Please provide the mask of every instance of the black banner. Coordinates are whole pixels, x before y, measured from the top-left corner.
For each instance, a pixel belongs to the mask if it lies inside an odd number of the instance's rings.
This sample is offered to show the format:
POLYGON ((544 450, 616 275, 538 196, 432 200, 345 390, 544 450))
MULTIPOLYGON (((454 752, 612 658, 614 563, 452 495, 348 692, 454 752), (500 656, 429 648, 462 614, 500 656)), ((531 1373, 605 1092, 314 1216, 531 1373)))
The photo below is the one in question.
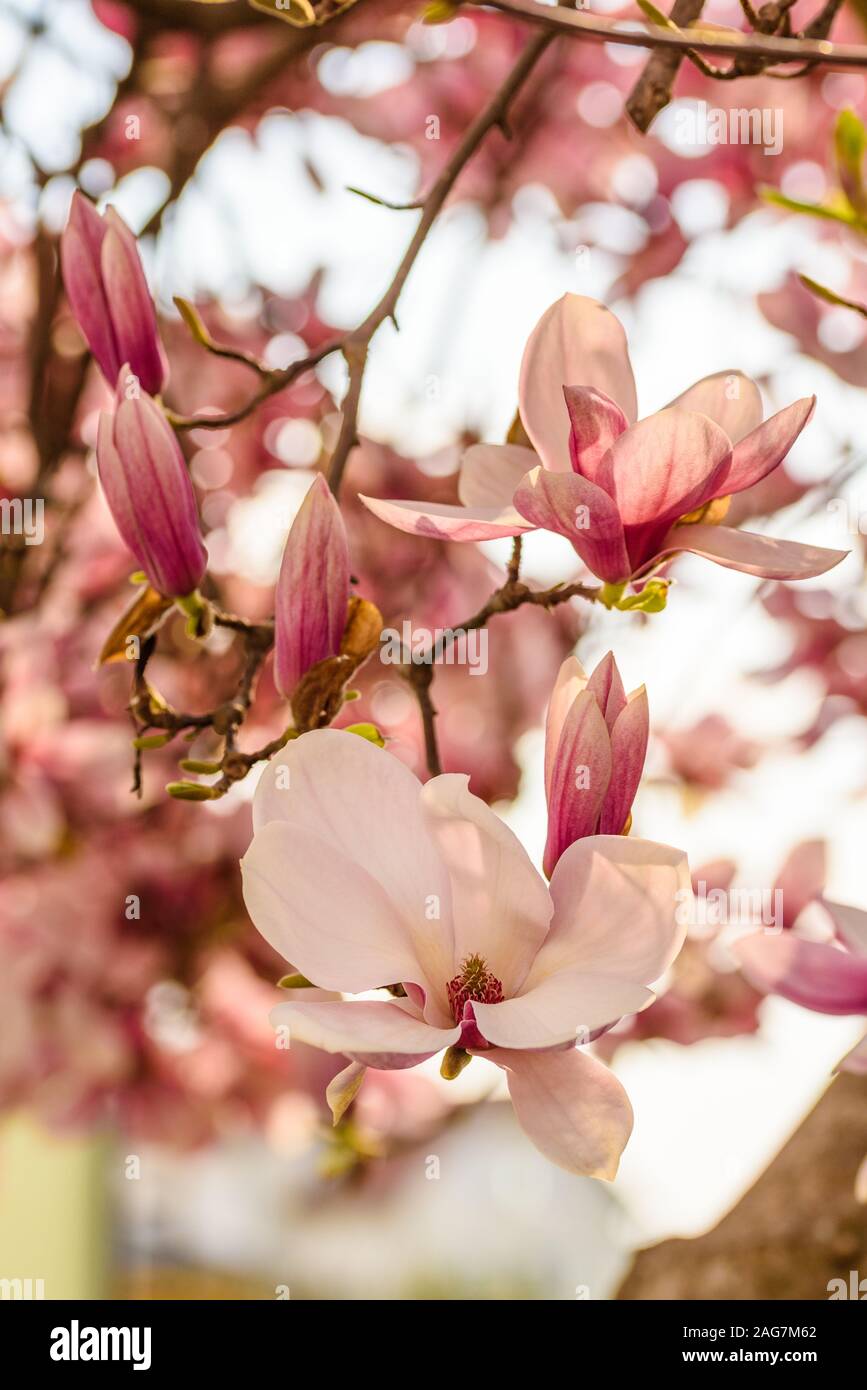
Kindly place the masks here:
MULTIPOLYGON (((591 1366, 664 1374, 678 1367, 701 1374, 706 1367, 736 1368, 758 1366, 772 1372, 795 1365, 823 1373, 848 1371, 861 1363, 866 1325, 864 1311, 841 1304, 866 1301, 860 1297, 816 1302, 621 1303, 578 1300, 549 1308, 543 1329, 535 1323, 530 1302, 526 1306, 528 1320, 517 1330, 513 1318, 498 1331, 501 1305, 492 1301, 483 1313, 419 1302, 413 1312, 397 1315, 388 1303, 369 1303, 355 1316, 351 1304, 340 1304, 337 1347, 333 1335, 323 1337, 307 1301, 274 1300, 270 1306, 254 1302, 1 1302, 0 1321, 4 1359, 17 1370, 50 1372, 52 1379, 109 1374, 163 1375, 167 1372, 253 1376, 286 1369, 321 1355, 324 1373, 333 1376, 335 1349, 343 1361, 364 1360, 365 1373, 394 1346, 396 1333, 412 1336, 415 1320, 430 1321, 442 1334, 454 1322, 449 1338, 473 1328, 472 1342, 483 1336, 486 1377, 493 1361, 511 1356, 519 1343, 525 1356, 544 1347, 546 1364, 557 1351, 558 1337, 577 1377, 591 1366)), ((451 1358, 443 1360, 442 1373, 451 1376, 451 1358)), ((399 1359, 414 1354, 405 1346, 399 1359)))

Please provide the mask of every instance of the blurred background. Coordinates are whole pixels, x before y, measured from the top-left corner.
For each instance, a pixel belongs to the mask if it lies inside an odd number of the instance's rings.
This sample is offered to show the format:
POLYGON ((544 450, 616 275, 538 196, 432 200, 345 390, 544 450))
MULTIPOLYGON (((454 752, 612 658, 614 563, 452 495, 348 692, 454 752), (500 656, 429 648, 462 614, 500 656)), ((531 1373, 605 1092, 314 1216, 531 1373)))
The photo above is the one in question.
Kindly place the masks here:
MULTIPOLYGON (((176 294, 195 302, 214 337, 282 367, 365 316, 390 281, 419 215, 360 198, 349 186, 396 204, 422 195, 526 43, 527 27, 505 14, 466 4, 428 24, 421 5, 361 0, 321 26, 295 27, 237 0, 0 0, 0 492, 46 500, 43 544, 3 534, 0 560, 0 1279, 40 1281, 45 1298, 611 1298, 640 1244, 709 1230, 754 1182, 820 1096, 860 1027, 759 997, 739 974, 728 942, 749 924, 697 925, 657 1004, 600 1042, 635 1105, 636 1128, 613 1186, 577 1179, 547 1164, 519 1132, 498 1071, 482 1061, 448 1084, 433 1061, 404 1073, 370 1073, 348 1122, 332 1130, 323 1091, 342 1063, 301 1046, 276 1051, 268 1019, 284 966, 252 928, 241 902, 238 860, 249 842, 253 775, 216 804, 168 800, 178 751, 148 754, 141 797, 133 796, 128 669, 95 661, 128 599, 130 562, 94 481, 97 414, 109 398, 62 295, 56 249, 74 188, 118 209, 139 238, 172 367, 166 402, 182 414, 233 410, 250 395, 250 373, 196 345, 171 302, 176 294)), ((818 892, 867 908, 862 856, 867 826, 867 610, 863 581, 867 353, 865 317, 811 295, 796 278, 802 272, 850 299, 867 294, 863 237, 844 221, 803 215, 764 194, 813 205, 838 196, 833 131, 841 110, 867 111, 867 77, 821 67, 784 83, 764 74, 721 84, 685 65, 649 135, 631 125, 623 104, 649 60, 644 49, 558 39, 514 105, 512 140, 495 130, 460 178, 408 281, 398 317, 375 337, 344 499, 355 573, 388 622, 446 627, 475 611, 497 585, 510 543, 450 547, 393 532, 360 507, 355 493, 454 501, 459 454, 472 440, 502 440, 514 415, 520 352, 541 311, 567 290, 604 299, 627 327, 642 414, 659 408, 703 374, 734 367, 757 378, 769 413, 815 391, 818 412, 784 465, 732 508, 753 530, 852 551, 828 577, 778 586, 682 557, 664 613, 523 609, 490 625, 488 674, 448 666, 436 674, 442 761, 498 809, 540 863, 545 832, 541 721, 558 665, 575 648, 587 669, 613 648, 628 689, 647 683, 653 736, 633 832, 685 848, 698 884, 782 894, 789 926, 818 892), (700 139, 702 105, 774 112, 780 146, 700 139)), ((253 619, 269 615, 284 537, 312 478, 335 444, 346 370, 336 354, 233 428, 184 436, 220 603, 253 619)), ((148 673, 173 705, 204 710, 234 687, 239 655, 224 631, 192 644, 180 618, 165 625, 148 673)), ((400 677, 374 658, 360 675, 361 700, 344 720, 375 720, 395 753, 425 776, 419 711, 400 677)), ((524 540, 524 574, 544 586, 578 575, 569 544, 543 532, 524 540)), ((281 705, 267 666, 244 738, 254 748, 281 730, 281 705)), ((866 41, 859 9, 841 8, 832 37, 866 41)), ((708 0, 706 19, 741 27, 737 0, 708 0)), ((592 0, 590 12, 637 20, 639 10, 592 0)), ((798 0, 796 29, 814 13, 798 0)))

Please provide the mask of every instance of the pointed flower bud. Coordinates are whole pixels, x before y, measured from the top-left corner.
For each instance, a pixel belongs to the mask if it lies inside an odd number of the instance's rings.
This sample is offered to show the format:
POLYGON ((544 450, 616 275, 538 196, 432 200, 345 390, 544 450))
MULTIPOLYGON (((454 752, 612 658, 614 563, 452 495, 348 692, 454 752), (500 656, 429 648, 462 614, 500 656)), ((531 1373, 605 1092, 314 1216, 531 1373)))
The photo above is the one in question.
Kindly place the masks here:
POLYGON ((158 333, 155 310, 143 270, 135 237, 112 206, 103 215, 78 191, 73 195, 68 222, 61 239, 60 253, 64 283, 71 307, 94 357, 107 381, 113 385, 123 364, 127 363, 147 393, 158 395, 167 381, 168 367, 158 333))
POLYGON ((338 654, 347 621, 350 591, 349 550, 344 524, 337 505, 324 478, 320 474, 314 480, 295 518, 287 538, 275 595, 275 676, 278 689, 288 700, 306 672, 318 662, 338 654))
POLYGON ((578 839, 597 834, 624 834, 645 761, 650 719, 644 686, 626 696, 616 661, 610 652, 588 677, 574 656, 562 664, 549 706, 546 729, 545 775, 548 810, 548 832, 544 858, 545 872, 550 876, 562 853, 578 839))
POLYGON ((200 533, 194 493, 179 444, 163 413, 150 397, 141 393, 125 398, 125 382, 136 380, 125 366, 118 381, 116 412, 99 416, 97 459, 100 482, 118 530, 156 591, 168 597, 181 598, 196 590, 206 572, 207 556, 200 533))

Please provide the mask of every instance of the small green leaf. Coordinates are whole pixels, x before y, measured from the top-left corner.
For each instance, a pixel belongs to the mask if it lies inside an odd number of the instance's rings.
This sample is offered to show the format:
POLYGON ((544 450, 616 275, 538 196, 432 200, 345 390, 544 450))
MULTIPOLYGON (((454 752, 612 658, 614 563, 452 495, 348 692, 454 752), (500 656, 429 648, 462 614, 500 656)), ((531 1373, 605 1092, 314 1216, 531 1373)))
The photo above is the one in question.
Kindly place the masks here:
POLYGON ((186 635, 192 640, 202 640, 210 634, 213 626, 213 610, 207 600, 202 597, 198 590, 193 590, 188 594, 175 600, 177 607, 186 615, 187 619, 185 626, 186 635))
POLYGON ((665 28, 677 33, 681 32, 677 25, 667 16, 648 0, 636 0, 638 6, 650 21, 655 25, 661 28, 665 28))
POLYGON ((619 606, 620 600, 625 588, 625 583, 618 584, 604 583, 601 587, 598 594, 598 600, 609 610, 619 606))
POLYGON ((385 740, 382 734, 374 724, 364 722, 346 726, 345 731, 353 733, 363 738, 381 748, 385 748, 385 740))
POLYGON ((207 775, 219 773, 222 770, 220 761, 215 761, 190 758, 185 758, 179 761, 179 766, 183 771, 207 775))
POLYGON ((459 6, 449 0, 431 0, 422 13, 422 23, 429 25, 448 23, 455 17, 458 12, 459 6))
POLYGON ((798 278, 806 289, 821 299, 833 305, 848 308, 858 313, 867 318, 867 306, 863 305, 840 296, 835 292, 813 280, 808 276, 801 274, 798 278))
POLYGON ((863 184, 863 162, 867 141, 867 132, 862 122, 853 110, 847 109, 840 113, 835 127, 834 141, 837 166, 842 188, 848 202, 856 214, 862 215, 867 209, 867 201, 863 184))
POLYGON ((143 750, 160 748, 166 745, 173 736, 171 732, 166 732, 158 734, 139 736, 132 740, 133 747, 138 750, 143 750))
POLYGON ((769 188, 759 188, 758 192, 764 201, 792 212, 851 225, 858 223, 858 217, 847 201, 833 202, 821 205, 812 204, 788 197, 778 190, 769 188))
POLYGON ((208 348, 213 347, 213 342, 198 312, 190 302, 179 296, 175 296, 173 301, 181 316, 194 339, 203 347, 208 348))
POLYGON ((652 579, 645 584, 640 592, 621 599, 617 606, 622 611, 638 611, 650 613, 662 611, 666 606, 669 585, 667 581, 652 579))
POLYGON ((204 784, 181 781, 167 784, 165 789, 168 795, 176 799, 192 801, 204 801, 218 798, 223 794, 215 788, 204 784))

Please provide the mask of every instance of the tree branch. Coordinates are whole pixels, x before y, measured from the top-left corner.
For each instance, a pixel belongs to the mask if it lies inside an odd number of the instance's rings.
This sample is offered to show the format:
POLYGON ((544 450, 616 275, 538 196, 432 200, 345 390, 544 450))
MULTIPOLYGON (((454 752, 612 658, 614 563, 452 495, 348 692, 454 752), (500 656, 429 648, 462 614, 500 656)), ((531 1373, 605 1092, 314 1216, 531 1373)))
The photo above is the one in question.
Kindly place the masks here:
POLYGON ((755 1184, 714 1229, 694 1239, 671 1239, 639 1252, 617 1296, 623 1300, 709 1300, 828 1299, 830 1279, 848 1279, 850 1269, 867 1269, 867 1221, 854 1193, 855 1176, 867 1150, 867 1077, 844 1072, 835 1079, 810 1114, 755 1184))
MULTIPOLYGON (((653 53, 628 98, 625 107, 626 112, 639 131, 646 133, 655 117, 671 100, 673 85, 682 62, 684 55, 676 50, 660 50, 653 53)), ((679 28, 685 28, 700 18, 705 0, 675 0, 670 17, 679 28)))
POLYGON ((344 403, 341 429, 330 464, 329 483, 334 494, 338 495, 349 453, 357 441, 357 419, 370 341, 387 318, 395 319, 396 307, 405 283, 424 242, 458 177, 493 127, 504 129, 509 108, 525 80, 556 35, 545 33, 532 39, 491 101, 471 125, 422 203, 421 217, 408 247, 388 288, 365 320, 345 339, 342 349, 349 368, 349 385, 344 403))
POLYGON ((484 0, 485 6, 541 26, 548 31, 598 42, 607 42, 686 54, 692 51, 734 58, 758 58, 774 64, 813 62, 842 68, 867 68, 867 47, 832 43, 827 40, 784 38, 699 29, 694 35, 678 34, 664 28, 646 24, 639 30, 635 21, 613 20, 556 6, 540 5, 531 0, 484 0))
POLYGON ((476 614, 446 630, 438 642, 417 661, 413 660, 404 663, 400 672, 413 688, 419 705, 424 731, 427 767, 431 776, 439 775, 442 770, 435 727, 436 712, 431 693, 435 665, 452 646, 457 638, 468 631, 482 628, 496 615, 513 611, 527 604, 551 609, 576 597, 595 602, 601 590, 578 583, 566 586, 557 585, 545 590, 533 590, 517 578, 521 552, 521 537, 516 537, 505 583, 496 590, 476 614))

